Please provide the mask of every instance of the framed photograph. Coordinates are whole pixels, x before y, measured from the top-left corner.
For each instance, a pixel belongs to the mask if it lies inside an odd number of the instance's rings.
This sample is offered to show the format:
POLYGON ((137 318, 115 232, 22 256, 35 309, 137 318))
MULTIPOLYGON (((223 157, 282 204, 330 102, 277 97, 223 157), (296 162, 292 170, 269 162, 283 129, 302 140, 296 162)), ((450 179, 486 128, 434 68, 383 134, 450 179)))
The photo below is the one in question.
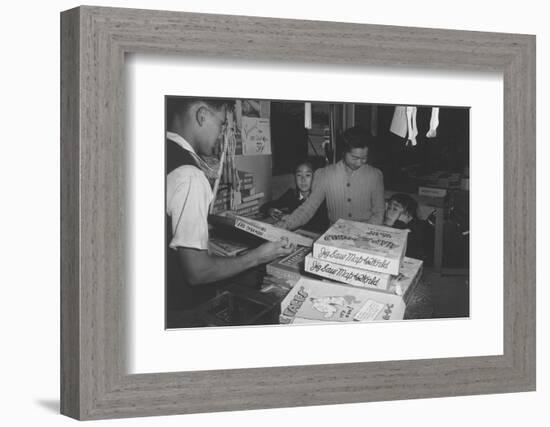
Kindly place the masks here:
POLYGON ((535 390, 535 36, 488 33, 84 6, 61 13, 61 163, 62 167, 61 364, 61 413, 80 420, 329 404, 535 390))

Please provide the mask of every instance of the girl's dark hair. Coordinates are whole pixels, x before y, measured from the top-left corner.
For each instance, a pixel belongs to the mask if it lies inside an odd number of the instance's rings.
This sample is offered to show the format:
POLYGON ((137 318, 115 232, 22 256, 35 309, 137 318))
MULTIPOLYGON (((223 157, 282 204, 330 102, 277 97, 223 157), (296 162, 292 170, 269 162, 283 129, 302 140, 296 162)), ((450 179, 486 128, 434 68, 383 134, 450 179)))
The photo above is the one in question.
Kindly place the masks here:
POLYGON ((311 168, 312 171, 316 171, 316 170, 325 166, 324 159, 318 157, 308 156, 303 156, 305 157, 300 157, 300 160, 293 165, 295 165, 293 170, 295 173, 299 166, 304 165, 306 165, 311 168))
POLYGON ((309 160, 305 160, 297 163, 295 169, 294 167, 294 172, 296 172, 300 166, 305 165, 309 167, 312 171, 315 171, 316 167, 315 169, 313 162, 309 160))
POLYGON ((403 206, 405 212, 409 214, 413 219, 417 219, 417 214, 418 204, 416 200, 410 196, 406 194, 400 193, 396 193, 391 196, 389 200, 391 201, 395 201, 403 206))

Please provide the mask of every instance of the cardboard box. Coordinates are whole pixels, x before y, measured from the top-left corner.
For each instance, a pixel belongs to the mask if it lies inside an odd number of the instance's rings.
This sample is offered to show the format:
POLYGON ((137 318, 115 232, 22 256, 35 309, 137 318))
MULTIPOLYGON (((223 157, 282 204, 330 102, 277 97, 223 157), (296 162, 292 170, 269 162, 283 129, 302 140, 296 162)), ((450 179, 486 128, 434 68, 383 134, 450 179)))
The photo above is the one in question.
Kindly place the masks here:
POLYGON ((392 320, 400 320, 404 318, 405 305, 402 299, 396 295, 363 288, 354 287, 332 282, 321 281, 307 278, 301 278, 283 300, 281 306, 280 323, 284 324, 293 323, 351 322, 362 322, 392 320))
POLYGON ((302 246, 311 247, 313 243, 313 239, 289 231, 258 220, 254 220, 237 216, 235 220, 235 227, 266 240, 275 242, 285 240, 297 246, 302 246))
POLYGON ((380 290, 386 290, 389 285, 391 275, 353 267, 335 263, 328 261, 315 259, 311 254, 305 257, 304 267, 304 271, 311 274, 321 276, 335 281, 344 283, 359 287, 372 288, 380 290))
POLYGON ((328 261, 347 266, 395 275, 399 273, 399 268, 406 251, 408 230, 403 230, 353 221, 340 219, 327 230, 313 245, 313 256, 320 261, 328 261))
POLYGON ((296 251, 285 257, 273 261, 266 265, 266 273, 277 277, 286 278, 297 281, 301 278, 301 274, 304 270, 304 260, 311 251, 311 247, 300 246, 296 251))

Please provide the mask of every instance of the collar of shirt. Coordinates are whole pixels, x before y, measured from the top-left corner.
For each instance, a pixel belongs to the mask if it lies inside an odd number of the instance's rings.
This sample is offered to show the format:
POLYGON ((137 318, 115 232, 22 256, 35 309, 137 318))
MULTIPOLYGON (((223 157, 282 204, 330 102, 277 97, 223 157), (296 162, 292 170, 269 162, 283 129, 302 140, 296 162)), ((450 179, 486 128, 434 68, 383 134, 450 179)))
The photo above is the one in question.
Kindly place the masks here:
POLYGON ((368 165, 367 164, 363 164, 362 166, 355 170, 350 170, 345 164, 344 160, 342 158, 337 164, 337 165, 341 171, 346 177, 350 177, 356 173, 357 172, 365 170, 368 165))
POLYGON ((338 167, 340 171, 346 178, 350 178, 352 175, 354 171, 350 171, 345 164, 344 160, 342 158, 337 164, 338 167))
POLYGON ((182 137, 178 134, 173 132, 168 131, 166 134, 167 139, 171 140, 177 144, 182 148, 193 153, 193 154, 197 155, 197 154, 191 145, 182 137))
POLYGON ((192 153, 192 154, 199 163, 202 169, 205 173, 209 179, 212 178, 212 174, 216 174, 217 173, 203 158, 198 155, 190 144, 182 137, 179 134, 171 132, 167 132, 166 137, 177 144, 182 148, 192 153))

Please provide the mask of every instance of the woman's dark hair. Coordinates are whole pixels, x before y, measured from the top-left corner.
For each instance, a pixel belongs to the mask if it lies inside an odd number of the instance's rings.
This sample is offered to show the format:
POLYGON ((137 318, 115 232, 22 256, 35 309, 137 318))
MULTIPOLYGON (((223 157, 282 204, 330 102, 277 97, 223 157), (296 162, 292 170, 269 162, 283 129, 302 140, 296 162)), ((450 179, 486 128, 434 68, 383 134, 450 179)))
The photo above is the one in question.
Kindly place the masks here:
POLYGON ((342 147, 342 153, 346 153, 350 152, 353 148, 370 148, 373 142, 373 137, 369 132, 362 128, 357 126, 348 129, 341 135, 342 147))
POLYGON ((418 204, 416 200, 410 196, 406 194, 400 193, 396 193, 391 196, 389 200, 394 201, 402 205, 405 212, 410 215, 413 219, 417 219, 417 214, 418 204))

